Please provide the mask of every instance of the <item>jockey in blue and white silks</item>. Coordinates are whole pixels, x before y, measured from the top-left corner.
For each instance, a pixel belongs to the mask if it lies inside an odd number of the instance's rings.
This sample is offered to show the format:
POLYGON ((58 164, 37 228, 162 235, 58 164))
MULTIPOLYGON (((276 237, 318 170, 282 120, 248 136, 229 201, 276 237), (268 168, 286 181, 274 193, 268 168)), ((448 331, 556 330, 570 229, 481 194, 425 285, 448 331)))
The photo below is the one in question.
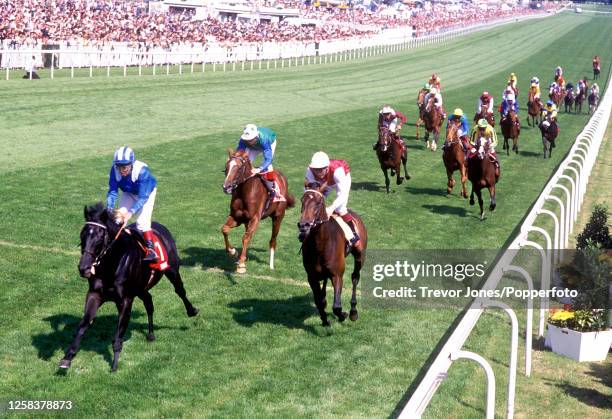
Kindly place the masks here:
POLYGON ((116 150, 109 176, 109 189, 107 195, 107 210, 113 210, 118 196, 118 191, 122 190, 118 214, 116 221, 121 224, 126 223, 135 213, 137 217, 136 228, 143 233, 147 249, 147 253, 144 260, 151 261, 157 260, 157 254, 155 253, 151 228, 151 221, 157 189, 157 182, 146 164, 135 159, 134 152, 131 148, 125 146, 116 150))
POLYGON ((501 109, 501 113, 502 117, 506 117, 511 109, 517 114, 518 114, 519 110, 518 104, 515 100, 515 98, 514 94, 508 94, 506 98, 502 103, 501 109))
MULTIPOLYGON (((447 131, 451 124, 455 124, 458 128, 457 134, 459 138, 464 146, 464 149, 467 149, 465 144, 469 141, 470 129, 470 125, 468 120, 461 108, 457 108, 449 117, 447 123, 447 131)), ((448 139, 445 139, 443 147, 444 150, 448 145, 448 139)))

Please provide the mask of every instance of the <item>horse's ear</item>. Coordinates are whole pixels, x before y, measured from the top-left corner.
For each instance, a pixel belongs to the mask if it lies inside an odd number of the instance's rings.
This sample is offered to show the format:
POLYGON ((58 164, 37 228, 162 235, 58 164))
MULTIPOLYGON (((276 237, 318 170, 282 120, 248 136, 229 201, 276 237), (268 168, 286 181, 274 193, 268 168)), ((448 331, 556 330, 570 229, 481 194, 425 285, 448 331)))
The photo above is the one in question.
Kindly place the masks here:
POLYGON ((85 205, 84 208, 84 216, 85 220, 88 220, 88 217, 89 213, 87 205, 85 205))
POLYGON ((305 188, 308 189, 313 189, 317 190, 319 188, 320 184, 317 182, 309 182, 307 179, 304 183, 305 188))

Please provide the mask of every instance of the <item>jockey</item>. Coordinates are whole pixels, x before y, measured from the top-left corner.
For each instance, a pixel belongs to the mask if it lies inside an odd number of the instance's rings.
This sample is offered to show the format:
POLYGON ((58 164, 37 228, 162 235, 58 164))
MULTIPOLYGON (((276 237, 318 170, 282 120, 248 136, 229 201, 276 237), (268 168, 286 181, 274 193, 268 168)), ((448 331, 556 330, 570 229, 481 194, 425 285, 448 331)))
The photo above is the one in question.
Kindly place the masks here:
POLYGON ((433 73, 428 83, 430 86, 431 87, 435 87, 439 92, 441 89, 441 80, 439 76, 435 73, 433 73))
POLYGON ((559 65, 555 70, 555 81, 556 81, 563 76, 563 70, 559 65))
POLYGON ((536 84, 538 87, 539 89, 540 82, 539 78, 535 76, 531 78, 530 83, 532 84, 536 84))
MULTIPOLYGON (((464 113, 462 109, 458 108, 454 110, 453 114, 449 116, 447 123, 447 130, 451 123, 452 123, 458 126, 458 136, 461 140, 464 147, 464 151, 468 149, 466 145, 469 141, 469 137, 470 129, 469 122, 464 113)), ((443 149, 448 145, 448 139, 446 139, 444 144, 443 149)))
POLYGON ((588 81, 586 76, 584 76, 583 79, 579 80, 578 83, 578 94, 582 94, 581 93, 586 96, 588 89, 588 81))
POLYGON ((593 83, 592 87, 591 88, 591 93, 594 94, 598 96, 599 94, 599 87, 597 83, 593 83))
POLYGON ((137 215, 136 228, 143 234, 147 251, 144 261, 155 261, 159 258, 154 249, 151 221, 158 183, 146 164, 135 159, 133 150, 126 146, 116 150, 109 176, 109 189, 107 195, 107 210, 113 211, 118 195, 118 189, 122 191, 118 213, 116 220, 117 224, 126 224, 135 213, 137 215))
MULTIPOLYGON (((394 110, 394 109, 387 105, 386 105, 379 111, 378 124, 378 129, 383 127, 387 128, 390 132, 394 134, 396 140, 399 142, 403 150, 405 147, 404 143, 400 136, 400 132, 403 125, 407 122, 407 117, 399 111, 394 110)), ((372 149, 376 150, 379 143, 375 143, 372 149)))
MULTIPOLYGON (((502 95, 502 102, 505 101, 510 94, 514 95, 514 91, 510 85, 507 85, 502 95)), ((500 105, 501 107, 501 104, 500 105)))
POLYGON ((431 88, 431 86, 429 83, 425 83, 425 84, 419 91, 417 97, 417 105, 419 108, 422 104, 423 103, 419 103, 419 97, 420 99, 422 94, 423 98, 428 94, 431 88))
POLYGON ((540 102, 541 92, 539 86, 539 84, 533 83, 531 83, 530 92, 533 92, 533 97, 536 102, 540 102))
POLYGON ((272 163, 276 146, 276 134, 273 130, 263 127, 258 127, 253 124, 248 124, 244 129, 239 141, 236 151, 246 151, 250 161, 253 162, 259 154, 263 154, 263 161, 260 167, 252 169, 252 175, 260 174, 265 181, 264 184, 272 200, 279 193, 275 187, 276 175, 273 169, 272 163))
POLYGON ((511 73, 508 80, 507 85, 512 88, 513 92, 514 90, 515 95, 518 95, 517 78, 518 77, 514 74, 516 73, 511 73))
POLYGON ((560 87, 558 83, 555 81, 551 83, 549 87, 549 96, 551 96, 555 93, 559 91, 560 87))
POLYGON ((352 246, 356 244, 360 238, 356 230, 354 219, 347 207, 351 183, 350 167, 346 161, 342 160, 330 160, 326 153, 319 151, 312 156, 311 162, 305 173, 306 183, 309 184, 316 183, 327 186, 323 193, 326 198, 333 189, 337 192, 334 200, 326 209, 327 216, 331 217, 333 213, 338 214, 349 226, 354 234, 350 244, 352 246))
POLYGON ((429 90, 431 91, 426 95, 425 100, 425 104, 429 101, 432 96, 435 98, 434 101, 435 106, 437 107, 442 114, 444 119, 445 117, 446 119, 446 114, 444 111, 443 104, 443 100, 441 95, 437 88, 433 87, 429 90))
POLYGON ((504 119, 508 114, 511 109, 517 114, 519 113, 519 109, 518 104, 515 100, 515 98, 514 94, 509 94, 503 102, 502 101, 501 108, 501 115, 504 119))
POLYGON ((553 121, 556 121, 557 115, 558 110, 555 104, 552 100, 548 100, 545 107, 543 108, 542 113, 542 119, 546 119, 549 123, 553 121))
POLYGON ((470 142, 471 147, 469 155, 473 157, 476 152, 483 154, 486 149, 488 149, 488 154, 492 159, 495 166, 495 174, 498 178, 500 174, 500 167, 495 150, 497 143, 497 137, 494 128, 490 125, 488 123, 486 119, 480 119, 472 131, 470 142))
POLYGON ((490 115, 491 114, 493 113, 494 105, 494 100, 492 96, 490 95, 488 91, 483 91, 482 95, 479 98, 476 112, 477 116, 480 112, 483 105, 487 107, 487 111, 490 115))

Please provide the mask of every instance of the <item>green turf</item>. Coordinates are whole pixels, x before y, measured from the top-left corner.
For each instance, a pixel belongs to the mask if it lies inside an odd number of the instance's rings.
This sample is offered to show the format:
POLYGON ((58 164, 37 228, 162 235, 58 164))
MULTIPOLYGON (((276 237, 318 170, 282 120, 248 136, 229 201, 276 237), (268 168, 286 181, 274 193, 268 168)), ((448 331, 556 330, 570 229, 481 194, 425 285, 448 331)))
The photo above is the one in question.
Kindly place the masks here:
MULTIPOLYGON (((612 49, 609 18, 568 14, 544 20, 521 23, 472 35, 436 48, 406 51, 344 63, 269 70, 188 75, 111 77, 2 82, 0 178, 0 306, 2 310, 0 357, 0 398, 72 398, 82 415, 202 415, 306 415, 385 416, 391 413, 457 314, 455 310, 392 311, 367 307, 358 322, 321 329, 304 276, 295 226, 300 210, 289 210, 281 231, 275 273, 267 268, 268 221, 263 223, 253 242, 246 276, 223 274, 234 265, 225 255, 219 229, 227 214, 229 198, 221 192, 226 147, 234 145, 243 125, 250 122, 272 127, 279 135, 275 167, 288 174, 290 189, 298 196, 304 171, 312 152, 322 149, 350 163, 354 183, 349 205, 361 214, 370 232, 371 249, 501 248, 536 197, 588 116, 560 115, 562 135, 552 160, 543 161, 537 131, 526 127, 521 134, 521 156, 502 157, 502 178, 498 188, 498 209, 481 223, 476 210, 456 195, 445 196, 446 180, 441 158, 413 140, 416 90, 434 70, 441 75, 447 111, 460 105, 471 115, 480 92, 486 88, 499 98, 509 72, 518 73, 523 115, 528 80, 535 74, 547 85, 557 65, 563 65, 568 82, 590 73, 592 56, 612 49), (86 286, 76 273, 78 232, 82 224, 82 205, 103 199, 113 150, 124 143, 134 147, 138 158, 148 163, 160 182, 154 218, 167 225, 177 239, 188 294, 201 311, 199 318, 188 320, 167 282, 154 289, 158 341, 146 343, 144 308, 137 304, 117 375, 108 374, 110 345, 116 317, 113 306, 104 307, 66 377, 53 375, 79 320, 86 286), (378 108, 388 102, 408 115, 409 168, 414 178, 387 195, 383 191, 383 178, 372 150, 378 108), (45 251, 49 246, 69 253, 45 251), (41 246, 29 250, 14 245, 41 246)), ((241 234, 236 230, 231 238, 236 244, 241 234)), ((601 86, 610 70, 604 66, 601 86)))

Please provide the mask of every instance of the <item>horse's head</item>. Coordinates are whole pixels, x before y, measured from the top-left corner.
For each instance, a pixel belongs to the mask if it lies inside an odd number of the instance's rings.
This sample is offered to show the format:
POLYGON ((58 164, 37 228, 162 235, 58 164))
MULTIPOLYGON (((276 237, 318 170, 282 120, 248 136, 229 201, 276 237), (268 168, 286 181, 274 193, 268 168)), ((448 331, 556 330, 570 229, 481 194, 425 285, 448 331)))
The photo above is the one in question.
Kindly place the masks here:
POLYGON ((517 116, 516 112, 512 109, 510 109, 508 113, 508 119, 514 123, 517 121, 517 116))
POLYGON ((111 236, 118 227, 116 225, 112 217, 106 209, 101 203, 97 203, 96 205, 84 208, 85 223, 80 234, 81 256, 79 264, 79 272, 82 277, 88 278, 95 274, 95 266, 98 260, 111 240, 111 236))
POLYGON ((459 141, 458 130, 458 125, 454 123, 449 123, 447 128, 446 135, 446 140, 450 143, 457 142, 459 141))
POLYGON ((392 136, 391 135, 391 131, 386 127, 382 126, 379 128, 378 143, 378 149, 382 152, 386 152, 388 148, 391 143, 392 136))
POLYGON ((237 188, 239 184, 243 182, 250 177, 252 167, 249 159, 246 153, 241 151, 232 152, 232 150, 228 150, 228 159, 225 166, 225 180, 223 185, 223 189, 226 194, 230 194, 237 188))
POLYGON ((310 232, 310 230, 328 220, 325 205, 325 199, 323 192, 326 188, 326 184, 320 185, 317 183, 305 183, 305 190, 301 200, 301 214, 298 226, 300 233, 299 237, 300 241, 304 241, 310 232))
POLYGON ((431 94, 430 94, 428 99, 426 103, 425 104, 425 108, 426 112, 429 112, 435 109, 435 99, 436 99, 435 95, 431 94))

